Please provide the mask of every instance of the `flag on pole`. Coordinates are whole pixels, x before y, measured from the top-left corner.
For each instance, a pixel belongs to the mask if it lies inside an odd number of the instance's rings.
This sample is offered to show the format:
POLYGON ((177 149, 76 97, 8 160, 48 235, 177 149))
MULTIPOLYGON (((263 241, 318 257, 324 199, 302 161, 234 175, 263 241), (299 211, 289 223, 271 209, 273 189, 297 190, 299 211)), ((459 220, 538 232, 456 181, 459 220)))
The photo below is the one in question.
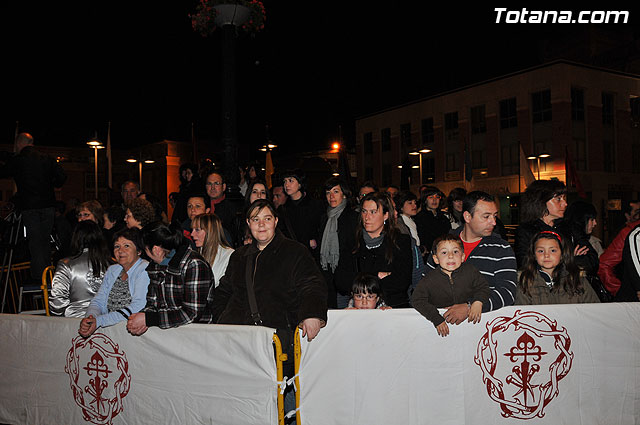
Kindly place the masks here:
POLYGON ((524 173, 521 174, 524 179, 525 187, 529 186, 532 182, 536 180, 530 167, 527 159, 525 155, 521 144, 519 144, 520 165, 519 170, 524 170, 524 173))
POLYGON ((566 183, 567 187, 575 187, 578 193, 581 198, 586 199, 587 197, 572 161, 569 150, 567 145, 565 145, 565 161, 566 183))
POLYGON ((197 164, 197 148, 195 134, 194 128, 194 124, 192 121, 191 126, 191 139, 193 151, 193 162, 197 164))
POLYGON ((265 175, 266 173, 266 179, 267 187, 270 188, 272 187, 272 176, 274 172, 274 168, 273 166, 271 154, 271 150, 268 149, 266 155, 266 170, 265 175))
POLYGON ((107 143, 107 152, 106 152, 108 163, 108 185, 109 189, 113 189, 112 180, 112 156, 111 149, 110 128, 110 122, 108 122, 107 143))

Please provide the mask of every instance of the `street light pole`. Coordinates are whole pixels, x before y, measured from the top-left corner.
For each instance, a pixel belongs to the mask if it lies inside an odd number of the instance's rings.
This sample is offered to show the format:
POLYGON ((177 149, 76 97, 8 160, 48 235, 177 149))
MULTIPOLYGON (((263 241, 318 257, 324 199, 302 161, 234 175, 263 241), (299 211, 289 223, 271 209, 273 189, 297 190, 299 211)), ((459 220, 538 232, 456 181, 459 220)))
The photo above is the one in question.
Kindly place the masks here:
POLYGON ((540 172, 541 158, 547 158, 551 155, 546 153, 542 153, 538 155, 537 156, 533 155, 528 156, 527 159, 530 160, 537 160, 537 180, 540 180, 540 172))
POLYGON ((423 160, 422 156, 423 154, 432 152, 432 150, 427 148, 423 148, 409 152, 409 155, 419 156, 419 172, 420 184, 423 184, 423 160))
POLYGON ((94 187, 95 199, 97 200, 99 199, 98 192, 98 149, 104 148, 101 142, 95 137, 86 143, 90 146, 90 147, 94 149, 94 187))

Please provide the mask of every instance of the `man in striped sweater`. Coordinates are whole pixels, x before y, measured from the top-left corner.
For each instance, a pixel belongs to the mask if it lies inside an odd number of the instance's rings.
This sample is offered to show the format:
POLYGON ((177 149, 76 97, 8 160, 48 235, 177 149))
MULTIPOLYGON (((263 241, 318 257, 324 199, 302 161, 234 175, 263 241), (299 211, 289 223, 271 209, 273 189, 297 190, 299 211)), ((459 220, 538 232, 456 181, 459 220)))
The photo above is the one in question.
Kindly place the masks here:
MULTIPOLYGON (((464 245, 465 259, 477 268, 487 281, 491 290, 489 300, 483 307, 483 312, 495 310, 514 303, 517 285, 516 259, 512 247, 496 233, 492 233, 496 225, 497 207, 494 198, 486 192, 474 191, 467 194, 463 200, 463 213, 464 225, 450 232, 459 236, 464 245)), ((469 304, 457 304, 448 308, 443 316, 448 323, 458 324, 467 319, 469 311, 469 304)), ((431 269, 435 269, 434 260, 430 257, 427 264, 431 269)))

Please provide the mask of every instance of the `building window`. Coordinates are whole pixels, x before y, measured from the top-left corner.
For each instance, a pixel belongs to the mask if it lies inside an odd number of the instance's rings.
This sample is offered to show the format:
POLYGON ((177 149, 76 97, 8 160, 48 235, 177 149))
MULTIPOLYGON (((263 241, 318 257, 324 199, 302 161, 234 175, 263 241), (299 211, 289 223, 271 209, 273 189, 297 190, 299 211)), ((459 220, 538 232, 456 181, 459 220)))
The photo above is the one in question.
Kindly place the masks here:
POLYGON ((612 140, 603 139, 603 163, 605 172, 615 172, 615 148, 612 140))
POLYGON ((391 132, 390 128, 385 128, 381 130, 381 148, 382 152, 387 152, 391 150, 391 132))
POLYGON ((445 121, 445 164, 447 172, 460 170, 460 162, 459 158, 460 152, 460 148, 458 124, 458 112, 451 112, 444 115, 445 121))
POLYGON ((614 95, 610 93, 602 93, 602 122, 604 126, 613 126, 614 114, 614 95))
POLYGON ((373 167, 369 166, 365 167, 365 181, 372 181, 374 180, 373 175, 373 167))
POLYGON ((501 170, 503 176, 519 174, 519 145, 516 143, 512 143, 510 144, 501 146, 501 170))
POLYGON ((363 134, 363 136, 364 154, 372 154, 373 152, 372 132, 368 132, 363 134))
POLYGON ((588 163, 587 148, 587 144, 585 138, 575 139, 576 153, 576 169, 582 171, 586 171, 588 163))
POLYGON ((585 117, 584 96, 584 90, 576 88, 571 88, 571 97, 572 119, 574 121, 584 121, 585 117))
POLYGON ((517 127, 517 117, 516 98, 511 98, 500 101, 500 123, 501 129, 505 129, 515 127, 517 127))
POLYGON ((401 124, 400 130, 401 144, 404 147, 410 147, 412 146, 411 139, 411 123, 401 124))
POLYGON ((457 130, 458 128, 458 113, 456 112, 453 112, 445 114, 445 131, 453 130, 457 130))
POLYGON ((434 143, 434 135, 433 118, 426 118, 421 121, 421 134, 422 144, 425 145, 429 143, 434 143))
POLYGON ((383 163, 382 166, 382 186, 387 186, 392 184, 392 167, 391 163, 383 163))
POLYGON ((532 114, 533 124, 547 121, 551 121, 552 117, 551 103, 550 90, 546 90, 538 92, 532 94, 532 114))
POLYGON ((640 97, 631 97, 630 100, 631 118, 632 128, 636 128, 640 127, 640 97))
POLYGON ((485 105, 480 105, 471 108, 470 113, 471 111, 471 124, 472 134, 486 133, 485 105))

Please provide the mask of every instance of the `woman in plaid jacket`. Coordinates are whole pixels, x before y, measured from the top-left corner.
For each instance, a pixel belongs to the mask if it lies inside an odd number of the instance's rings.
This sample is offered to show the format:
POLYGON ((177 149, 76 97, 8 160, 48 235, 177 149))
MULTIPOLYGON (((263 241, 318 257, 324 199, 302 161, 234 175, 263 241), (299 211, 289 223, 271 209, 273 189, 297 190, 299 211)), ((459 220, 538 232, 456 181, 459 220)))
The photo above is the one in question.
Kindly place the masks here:
POLYGON ((157 326, 163 329, 181 326, 193 322, 206 321, 205 309, 209 292, 214 281, 213 274, 210 266, 203 257, 191 248, 179 229, 158 222, 150 224, 143 229, 143 239, 146 253, 152 261, 147 268, 150 280, 147 296, 147 304, 143 311, 129 317, 127 328, 132 335, 141 335, 151 326, 157 326))

